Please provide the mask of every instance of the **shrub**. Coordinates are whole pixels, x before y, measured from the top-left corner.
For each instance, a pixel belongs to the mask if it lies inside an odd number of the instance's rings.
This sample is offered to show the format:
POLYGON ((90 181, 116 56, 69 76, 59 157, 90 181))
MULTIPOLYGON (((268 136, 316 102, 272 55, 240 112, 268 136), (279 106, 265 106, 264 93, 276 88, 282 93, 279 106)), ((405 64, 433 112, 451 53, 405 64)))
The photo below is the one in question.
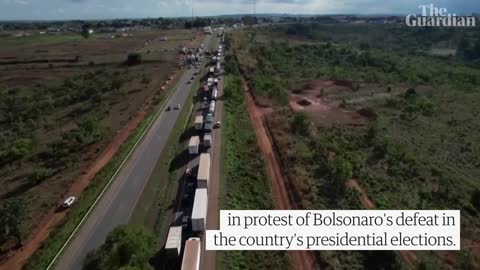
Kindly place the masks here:
POLYGON ((41 167, 42 168, 36 168, 33 172, 33 173, 29 175, 29 181, 33 184, 35 185, 40 183, 50 176, 52 173, 53 172, 49 169, 41 167))
POLYGON ((127 57, 127 59, 126 64, 130 66, 132 65, 136 65, 141 64, 142 60, 142 58, 141 54, 137 53, 129 53, 127 57))

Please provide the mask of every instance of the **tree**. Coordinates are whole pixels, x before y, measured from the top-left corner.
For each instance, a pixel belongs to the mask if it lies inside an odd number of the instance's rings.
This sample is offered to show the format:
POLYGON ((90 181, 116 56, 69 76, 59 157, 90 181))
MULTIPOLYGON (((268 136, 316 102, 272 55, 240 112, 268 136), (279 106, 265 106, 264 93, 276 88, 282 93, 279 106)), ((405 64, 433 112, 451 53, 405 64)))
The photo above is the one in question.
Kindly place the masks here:
POLYGON ((25 211, 23 199, 19 198, 13 198, 5 200, 0 206, 0 242, 4 242, 12 238, 17 238, 15 239, 21 244, 22 237, 20 229, 21 222, 23 221, 25 211))
POLYGON ((130 66, 132 65, 136 65, 141 63, 142 61, 142 57, 140 53, 129 53, 127 57, 127 59, 126 64, 130 66))
POLYGON ((42 168, 36 168, 33 172, 29 177, 29 181, 34 185, 36 185, 40 183, 50 176, 52 173, 53 172, 49 169, 41 167, 42 168))
POLYGON ((352 166, 349 161, 339 156, 337 156, 334 160, 330 170, 333 178, 333 186, 336 193, 335 195, 338 196, 343 196, 345 193, 347 180, 352 177, 352 166))
POLYGON ((108 236, 104 244, 87 255, 83 265, 83 269, 94 270, 121 269, 128 269, 149 270, 154 269, 149 265, 149 260, 154 254, 156 246, 153 236, 146 232, 143 228, 139 228, 128 225, 121 225, 113 230, 108 236))
POLYGON ((294 116, 291 123, 291 127, 295 133, 305 136, 309 134, 310 122, 308 117, 305 112, 296 112, 294 116))
POLYGON ((471 202, 474 207, 479 211, 480 211, 480 189, 479 191, 478 189, 474 191, 471 198, 471 202))
POLYGON ((19 165, 20 167, 22 163, 22 159, 32 152, 33 148, 33 144, 31 139, 27 139, 23 138, 15 141, 13 146, 10 150, 10 154, 13 159, 15 160, 19 160, 19 165))
POLYGON ((89 24, 83 24, 82 27, 82 31, 81 33, 84 38, 89 38, 90 36, 90 29, 91 25, 89 24))

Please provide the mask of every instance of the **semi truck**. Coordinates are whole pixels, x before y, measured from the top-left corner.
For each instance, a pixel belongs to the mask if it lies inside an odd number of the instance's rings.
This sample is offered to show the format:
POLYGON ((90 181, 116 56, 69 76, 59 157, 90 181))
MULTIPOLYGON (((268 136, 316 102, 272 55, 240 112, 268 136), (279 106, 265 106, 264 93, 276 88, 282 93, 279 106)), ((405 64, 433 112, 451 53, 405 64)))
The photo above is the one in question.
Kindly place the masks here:
POLYGON ((208 193, 206 188, 197 188, 195 192, 194 202, 192 211, 191 222, 191 227, 193 232, 203 232, 206 228, 206 221, 208 202, 208 193))
POLYGON ((183 255, 181 270, 200 270, 201 254, 201 242, 200 238, 191 238, 186 241, 185 246, 184 257, 183 255))
POLYGON ((215 100, 212 100, 210 103, 209 109, 209 113, 212 114, 216 113, 215 112, 215 107, 216 103, 215 100))
POLYGON ((188 149, 190 155, 198 155, 199 151, 200 140, 199 136, 192 136, 189 142, 188 149))
POLYGON ((210 176, 210 154, 208 153, 202 153, 200 156, 198 172, 197 177, 197 187, 200 188, 208 188, 209 184, 210 176))
POLYGON ((194 125, 196 130, 202 130, 203 126, 203 117, 202 115, 198 115, 198 117, 197 115, 195 119, 195 123, 194 125))
POLYGON ((212 134, 210 133, 208 133, 204 135, 204 146, 207 147, 207 148, 212 146, 212 134))
POLYGON ((165 246, 165 250, 168 257, 172 258, 176 258, 180 255, 181 251, 182 241, 182 227, 180 226, 176 227, 172 226, 169 230, 165 246))

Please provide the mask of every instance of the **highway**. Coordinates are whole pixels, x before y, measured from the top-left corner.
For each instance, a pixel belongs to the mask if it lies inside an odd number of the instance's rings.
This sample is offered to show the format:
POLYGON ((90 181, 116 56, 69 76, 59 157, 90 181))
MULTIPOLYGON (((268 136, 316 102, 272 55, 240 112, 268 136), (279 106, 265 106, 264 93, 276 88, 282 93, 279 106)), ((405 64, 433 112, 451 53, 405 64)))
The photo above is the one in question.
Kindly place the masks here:
MULTIPOLYGON (((172 108, 170 111, 163 111, 154 121, 142 140, 137 146, 130 157, 125 163, 110 186, 67 247, 55 266, 55 269, 64 270, 78 270, 82 268, 83 261, 88 252, 100 246, 104 241, 109 232, 119 225, 128 223, 130 217, 149 179, 181 111, 173 109, 176 104, 185 105, 193 84, 187 84, 196 69, 187 69, 180 79, 176 90, 170 97, 166 104, 172 108)), ((210 42, 211 35, 207 35, 203 43, 207 46, 210 42)))

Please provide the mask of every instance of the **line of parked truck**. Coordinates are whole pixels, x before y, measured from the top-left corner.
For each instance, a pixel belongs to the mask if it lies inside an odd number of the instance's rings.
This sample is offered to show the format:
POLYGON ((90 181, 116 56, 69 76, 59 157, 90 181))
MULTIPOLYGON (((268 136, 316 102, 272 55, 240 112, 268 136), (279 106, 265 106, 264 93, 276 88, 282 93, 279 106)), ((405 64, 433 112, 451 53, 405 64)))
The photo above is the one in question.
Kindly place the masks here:
MULTIPOLYGON (((181 226, 174 226, 170 227, 165 246, 165 250, 169 257, 178 261, 182 255, 182 239, 186 239, 183 251, 183 258, 181 264, 181 270, 197 270, 201 269, 202 245, 201 237, 206 228, 206 224, 208 205, 208 194, 210 179, 211 157, 209 150, 213 145, 212 129, 220 127, 221 123, 215 121, 215 116, 216 102, 218 95, 218 84, 220 77, 222 44, 214 53, 212 57, 212 66, 208 71, 209 76, 203 88, 202 94, 203 100, 201 113, 195 117, 194 128, 197 134, 190 138, 188 146, 188 152, 190 156, 190 162, 186 172, 186 181, 193 181, 194 193, 193 204, 189 218, 182 219, 181 226), (194 173, 195 169, 192 164, 196 165, 198 161, 196 173, 194 173), (190 222, 183 222, 189 219, 190 222)), ((191 185, 191 182, 187 182, 186 186, 191 185)), ((184 211, 184 218, 186 215, 187 211, 184 211)), ((192 202, 188 201, 189 206, 192 202)), ((183 196, 189 196, 188 193, 183 196)))

